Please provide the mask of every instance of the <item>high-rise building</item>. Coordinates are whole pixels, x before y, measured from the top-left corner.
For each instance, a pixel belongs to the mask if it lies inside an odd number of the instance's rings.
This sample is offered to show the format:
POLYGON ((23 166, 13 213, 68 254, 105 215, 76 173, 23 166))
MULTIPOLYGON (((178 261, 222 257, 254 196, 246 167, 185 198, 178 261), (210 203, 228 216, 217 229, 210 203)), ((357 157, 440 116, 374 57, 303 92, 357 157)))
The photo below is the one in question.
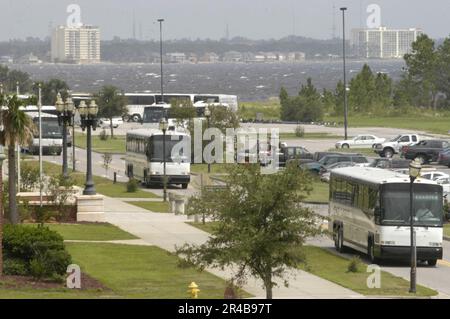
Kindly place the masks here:
POLYGON ((72 27, 62 26, 57 27, 53 31, 51 45, 51 58, 53 62, 72 63, 86 64, 89 63, 97 63, 101 61, 100 48, 100 30, 98 27, 86 25, 72 27))
POLYGON ((414 28, 408 29, 388 29, 385 27, 381 27, 376 29, 353 29, 352 32, 351 44, 357 57, 386 59, 397 58, 403 58, 404 55, 411 52, 412 44, 422 32, 422 30, 414 28))

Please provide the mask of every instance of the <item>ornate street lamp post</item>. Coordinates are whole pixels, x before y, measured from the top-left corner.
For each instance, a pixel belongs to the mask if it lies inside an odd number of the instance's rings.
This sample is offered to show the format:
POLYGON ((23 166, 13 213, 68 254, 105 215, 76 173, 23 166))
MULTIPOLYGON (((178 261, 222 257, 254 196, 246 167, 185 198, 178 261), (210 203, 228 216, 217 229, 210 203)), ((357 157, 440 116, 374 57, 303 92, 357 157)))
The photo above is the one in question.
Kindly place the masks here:
MULTIPOLYGON (((209 108, 207 106, 204 113, 204 114, 207 120, 207 129, 211 128, 210 127, 210 124, 211 112, 209 108)), ((212 173, 211 172, 211 164, 209 159, 208 161, 208 174, 212 173)))
POLYGON ((168 123, 164 117, 160 122, 159 124, 159 128, 163 133, 163 188, 164 186, 163 195, 163 199, 165 203, 167 200, 167 185, 166 166, 166 134, 168 127, 168 123))
POLYGON ((348 111, 347 90, 346 69, 346 50, 345 29, 345 11, 347 10, 346 6, 339 9, 342 11, 343 33, 343 70, 344 92, 344 121, 345 135, 345 139, 348 139, 348 111))
POLYGON ((83 131, 87 130, 87 148, 86 146, 87 154, 87 164, 86 181, 85 188, 82 195, 96 195, 96 192, 93 180, 92 171, 92 141, 91 130, 96 130, 97 125, 97 121, 98 107, 93 99, 88 107, 84 101, 82 100, 78 108, 81 120, 81 127, 83 131))
POLYGON ((58 92, 56 104, 56 109, 58 113, 58 121, 59 125, 63 127, 63 174, 64 178, 68 178, 68 166, 67 133, 67 127, 73 125, 74 104, 71 98, 67 98, 65 104, 63 101, 60 94, 58 92))
POLYGON ((416 267, 417 259, 416 242, 416 238, 414 228, 414 208, 413 203, 414 205, 413 188, 414 182, 420 175, 421 168, 421 164, 416 161, 411 162, 409 167, 410 185, 410 233, 411 255, 411 259, 410 282, 410 293, 416 293, 416 267))

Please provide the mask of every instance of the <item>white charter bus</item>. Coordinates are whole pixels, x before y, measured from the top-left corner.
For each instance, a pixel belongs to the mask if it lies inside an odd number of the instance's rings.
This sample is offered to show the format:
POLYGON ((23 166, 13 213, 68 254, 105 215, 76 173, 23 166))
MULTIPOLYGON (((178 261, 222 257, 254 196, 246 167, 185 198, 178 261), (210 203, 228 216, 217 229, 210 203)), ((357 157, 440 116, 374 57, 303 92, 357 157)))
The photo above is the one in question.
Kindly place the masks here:
POLYGON ((163 132, 156 129, 139 129, 127 132, 126 139, 126 173, 129 178, 135 178, 139 180, 147 186, 162 185, 163 183, 164 171, 163 166, 165 157, 166 167, 167 184, 179 184, 186 190, 190 181, 190 136, 185 133, 173 131, 167 131, 165 139, 166 151, 163 155, 163 132))
MULTIPOLYGON (((410 260, 410 176, 386 170, 376 168, 356 167, 333 169, 330 181, 329 230, 333 235, 336 249, 341 252, 346 246, 367 254, 373 263, 379 259, 391 259, 410 260)), ((416 234, 417 260, 428 261, 429 266, 435 266, 438 259, 442 259, 443 253, 442 245, 443 237, 443 188, 435 182, 419 178, 414 182, 413 191, 414 222, 416 234)))
MULTIPOLYGON (((41 118, 42 130, 41 139, 42 153, 50 155, 60 155, 62 152, 63 142, 63 138, 62 134, 63 128, 59 126, 58 117, 54 115, 43 113, 41 113, 41 118)), ((35 155, 39 154, 39 114, 35 112, 25 112, 27 116, 31 117, 35 125, 36 129, 34 133, 32 143, 27 147, 29 148, 23 147, 25 149, 30 153, 35 155)))
MULTIPOLYGON (((139 122, 142 120, 152 120, 160 117, 160 114, 167 111, 170 107, 170 103, 174 100, 181 104, 192 104, 197 110, 197 115, 201 118, 207 105, 223 105, 228 107, 237 113, 238 108, 238 100, 237 96, 220 94, 216 95, 212 94, 180 94, 170 93, 164 94, 164 100, 163 102, 160 94, 150 93, 124 93, 127 100, 128 118, 135 122, 139 122), (146 114, 144 116, 144 110, 146 110, 146 114)), ((150 124, 154 122, 146 122, 150 124)))

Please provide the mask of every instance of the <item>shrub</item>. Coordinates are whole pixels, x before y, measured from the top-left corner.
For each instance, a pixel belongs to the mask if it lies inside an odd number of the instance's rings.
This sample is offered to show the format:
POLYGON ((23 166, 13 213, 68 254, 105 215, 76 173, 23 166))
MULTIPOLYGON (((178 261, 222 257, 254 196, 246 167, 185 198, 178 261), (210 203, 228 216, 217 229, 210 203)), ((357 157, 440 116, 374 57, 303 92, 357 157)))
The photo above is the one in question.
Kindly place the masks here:
POLYGON ((71 257, 65 249, 63 238, 57 233, 46 227, 37 227, 18 225, 5 225, 3 244, 5 260, 10 264, 10 271, 23 274, 24 268, 26 275, 30 275, 38 279, 47 278, 54 278, 65 275, 67 266, 71 264, 71 257))
POLYGON ((104 128, 99 134, 99 137, 101 141, 107 141, 109 137, 109 136, 104 128))
POLYGON ((26 164, 22 166, 21 171, 21 191, 26 192, 30 192, 32 191, 39 186, 39 168, 37 167, 33 167, 30 165, 26 164))
POLYGON ((353 257, 352 257, 348 265, 347 272, 356 273, 361 272, 362 262, 359 256, 355 256, 353 257))
POLYGON ((23 260, 14 258, 9 258, 4 261, 4 266, 3 264, 4 270, 4 274, 6 275, 21 276, 25 276, 28 274, 27 267, 26 263, 23 260))
POLYGON ((295 130, 295 136, 298 137, 304 137, 305 133, 305 131, 303 127, 304 126, 298 125, 295 130))
POLYGON ((127 182, 126 187, 128 193, 133 193, 137 192, 139 185, 138 181, 136 179, 132 178, 127 182))

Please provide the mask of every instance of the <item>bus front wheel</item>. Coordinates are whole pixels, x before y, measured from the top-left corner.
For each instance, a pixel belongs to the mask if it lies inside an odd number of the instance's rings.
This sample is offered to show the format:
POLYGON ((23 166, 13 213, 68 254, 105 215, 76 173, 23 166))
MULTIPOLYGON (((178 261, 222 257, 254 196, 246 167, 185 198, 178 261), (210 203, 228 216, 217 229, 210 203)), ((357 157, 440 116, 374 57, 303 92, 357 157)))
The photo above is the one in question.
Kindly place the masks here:
POLYGON ((378 261, 375 255, 375 246, 373 242, 373 239, 369 239, 368 246, 368 255, 370 260, 372 264, 374 264, 378 261))
POLYGON ((182 189, 187 189, 188 188, 188 184, 182 184, 182 189))

